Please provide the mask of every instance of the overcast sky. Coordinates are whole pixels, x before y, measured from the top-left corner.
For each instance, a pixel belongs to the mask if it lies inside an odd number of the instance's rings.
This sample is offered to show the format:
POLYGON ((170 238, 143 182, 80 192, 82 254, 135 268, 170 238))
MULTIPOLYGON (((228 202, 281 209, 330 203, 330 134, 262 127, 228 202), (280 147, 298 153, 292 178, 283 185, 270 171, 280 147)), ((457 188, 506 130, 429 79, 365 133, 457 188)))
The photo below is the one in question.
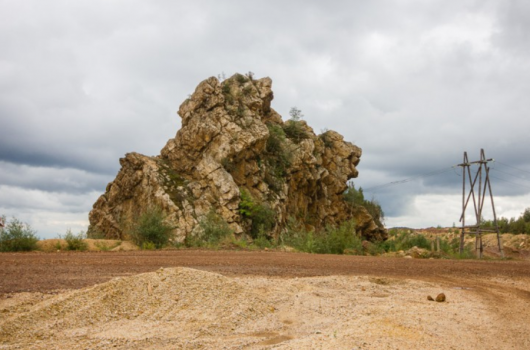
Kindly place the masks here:
POLYGON ((268 76, 273 80, 274 108, 287 120, 290 107, 297 106, 317 133, 325 129, 335 129, 364 150, 355 184, 364 187, 366 196, 378 200, 385 211, 387 226, 425 227, 459 225, 462 190, 461 168, 456 167, 467 150, 470 160, 478 160, 482 147, 491 162, 492 187, 498 214, 507 217, 518 216, 530 203, 530 0, 465 1, 348 1, 243 1, 37 0, 0 0, 0 215, 13 216, 32 225, 40 237, 55 237, 70 228, 75 232, 87 229, 90 208, 119 170, 119 158, 132 151, 155 156, 180 127, 179 106, 201 81, 213 75, 253 72, 257 78, 268 76))

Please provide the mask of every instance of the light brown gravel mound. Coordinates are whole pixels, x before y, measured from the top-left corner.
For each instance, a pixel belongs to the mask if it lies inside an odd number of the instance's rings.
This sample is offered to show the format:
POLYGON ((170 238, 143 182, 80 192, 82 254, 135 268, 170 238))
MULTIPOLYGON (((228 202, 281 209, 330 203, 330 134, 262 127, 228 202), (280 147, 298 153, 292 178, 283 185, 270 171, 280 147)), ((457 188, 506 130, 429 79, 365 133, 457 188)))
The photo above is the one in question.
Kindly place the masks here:
POLYGON ((264 313, 271 312, 271 306, 243 285, 220 275, 186 268, 174 268, 123 278, 118 278, 94 287, 66 293, 40 303, 30 310, 7 319, 2 325, 0 332, 0 340, 17 343, 22 340, 26 343, 41 340, 53 344, 57 338, 72 337, 122 338, 133 340, 143 339, 156 336, 162 329, 171 330, 171 334, 176 337, 201 329, 215 328, 227 332, 240 323, 264 313))
POLYGON ((185 268, 169 268, 139 275, 115 279, 93 287, 40 298, 35 293, 22 295, 19 302, 0 303, 0 349, 206 349, 409 349, 503 349, 521 345, 512 343, 514 339, 521 339, 523 328, 506 330, 499 326, 506 322, 479 294, 469 288, 450 287, 410 280, 351 276, 336 276, 284 279, 259 277, 229 278, 218 274, 185 268), (427 300, 426 295, 436 295, 443 291, 447 297, 445 303, 434 303, 427 300))

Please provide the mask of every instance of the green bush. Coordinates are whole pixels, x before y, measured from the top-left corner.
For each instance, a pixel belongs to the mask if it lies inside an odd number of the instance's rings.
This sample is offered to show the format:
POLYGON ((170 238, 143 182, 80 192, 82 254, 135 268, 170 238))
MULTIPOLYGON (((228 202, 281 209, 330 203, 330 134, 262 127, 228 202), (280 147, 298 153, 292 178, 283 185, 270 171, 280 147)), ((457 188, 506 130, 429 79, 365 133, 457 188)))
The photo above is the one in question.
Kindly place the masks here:
POLYGON ((325 147, 329 148, 333 147, 333 142, 330 136, 328 131, 327 130, 323 132, 318 136, 322 141, 324 146, 325 147))
POLYGON ((231 81, 229 80, 225 81, 224 81, 222 85, 222 93, 225 98, 225 100, 228 104, 232 105, 235 101, 233 94, 232 96, 231 87, 231 81))
POLYGON ((462 254, 460 254, 460 238, 454 238, 449 241, 445 239, 440 239, 440 250, 452 258, 463 259, 470 259, 475 258, 474 245, 470 244, 464 245, 462 254))
POLYGON ((230 86, 229 82, 226 82, 222 84, 222 88, 221 89, 223 94, 226 95, 232 94, 231 93, 231 84, 230 86))
POLYGON ((460 255, 459 249, 449 253, 450 257, 458 259, 475 259, 476 257, 473 244, 469 244, 464 246, 463 252, 460 255))
POLYGON ((362 238, 357 235, 355 229, 355 220, 351 220, 342 223, 340 226, 336 227, 331 226, 326 228, 325 233, 325 253, 342 254, 347 250, 358 254, 362 254, 362 238))
POLYGON ((291 246, 300 251, 311 253, 328 254, 343 254, 346 252, 350 254, 363 254, 362 243, 362 239, 355 233, 355 222, 352 220, 344 222, 337 227, 331 226, 327 226, 324 230, 316 231, 312 230, 308 231, 293 225, 294 220, 290 220, 287 231, 282 237, 284 243, 291 246))
MULTIPOLYGON (((394 252, 410 250, 414 246, 428 250, 432 250, 431 241, 421 234, 416 234, 408 230, 391 229, 389 233, 391 238, 383 242, 374 243, 374 251, 381 253, 386 252, 394 252)), ((459 253, 460 238, 454 238, 450 240, 440 238, 440 251, 443 256, 454 258, 474 258, 473 248, 470 244, 465 246, 462 254, 459 253)))
POLYGON ((149 241, 146 241, 142 243, 141 248, 143 250, 155 250, 157 248, 155 244, 153 242, 149 241))
POLYGON ((298 144, 301 141, 310 137, 301 121, 303 117, 302 111, 296 108, 297 107, 292 107, 289 113, 291 118, 283 124, 283 129, 286 136, 294 142, 298 144))
POLYGON ((309 135, 305 129, 304 126, 301 121, 297 120, 289 120, 284 123, 283 129, 287 138, 291 139, 294 143, 299 143, 303 140, 309 138, 309 135))
POLYGON ((284 131, 281 126, 274 124, 268 124, 269 133, 269 137, 267 140, 265 158, 266 167, 264 176, 264 180, 269 186, 269 188, 275 192, 281 191, 282 187, 285 182, 285 178, 288 173, 288 169, 291 167, 292 155, 286 142, 286 136, 284 131))
POLYGON ((378 245, 387 252, 396 252, 401 250, 405 251, 415 246, 421 248, 431 250, 431 241, 424 236, 420 234, 416 234, 412 233, 407 230, 397 231, 399 230, 390 230, 390 238, 383 242, 380 242, 378 245))
MULTIPOLYGON (((37 248, 36 244, 39 240, 36 235, 35 231, 31 229, 30 225, 22 222, 15 218, 14 218, 2 228, 0 228, 0 252, 32 251, 37 248)), ((5 216, 2 221, 6 222, 5 216)))
POLYGON ((343 199, 348 203, 353 206, 360 206, 364 207, 373 218, 375 223, 380 227, 384 227, 383 223, 384 221, 384 213, 380 205, 375 199, 367 200, 364 198, 364 194, 362 188, 359 188, 359 190, 355 189, 355 185, 352 183, 348 183, 348 188, 343 195, 343 199))
POLYGON ((238 73, 238 74, 235 75, 235 77, 236 81, 240 84, 242 84, 246 83, 249 79, 243 75, 238 73))
POLYGON ((267 204, 256 203, 250 194, 245 189, 241 189, 240 192, 241 197, 239 207, 239 212, 242 217, 250 220, 251 222, 250 236, 254 239, 256 239, 260 233, 265 234, 272 231, 276 223, 276 212, 270 208, 267 204))
POLYGON ((273 155, 281 155, 284 151, 284 146, 286 135, 282 127, 276 124, 272 124, 268 123, 267 125, 269 132, 269 137, 266 144, 266 151, 273 155))
POLYGON ((222 217, 220 216, 212 209, 199 223, 201 231, 198 235, 186 237, 185 245, 189 247, 215 247, 226 237, 233 234, 233 231, 222 217))
POLYGON ((400 245, 400 250, 407 250, 413 248, 411 247, 416 247, 429 250, 431 249, 431 241, 427 239, 424 235, 420 234, 412 234, 405 236, 405 238, 401 240, 400 245))
POLYGON ((253 245, 260 249, 269 248, 275 247, 275 243, 269 239, 265 233, 266 232, 261 231, 257 233, 257 237, 252 241, 253 245))
POLYGON ((88 249, 88 245, 87 244, 84 240, 86 238, 84 233, 82 232, 76 235, 69 229, 68 229, 65 235, 63 236, 58 236, 61 238, 65 240, 67 244, 67 250, 78 251, 84 251, 88 249))
POLYGON ((150 247, 152 244, 156 249, 160 249, 168 244, 171 232, 174 228, 166 223, 164 214, 160 208, 155 206, 151 206, 144 211, 134 222, 130 231, 130 237, 135 244, 142 248, 150 247))
POLYGON ((364 253, 369 255, 374 256, 380 255, 386 253, 385 249, 381 246, 381 242, 368 242, 368 244, 364 253))

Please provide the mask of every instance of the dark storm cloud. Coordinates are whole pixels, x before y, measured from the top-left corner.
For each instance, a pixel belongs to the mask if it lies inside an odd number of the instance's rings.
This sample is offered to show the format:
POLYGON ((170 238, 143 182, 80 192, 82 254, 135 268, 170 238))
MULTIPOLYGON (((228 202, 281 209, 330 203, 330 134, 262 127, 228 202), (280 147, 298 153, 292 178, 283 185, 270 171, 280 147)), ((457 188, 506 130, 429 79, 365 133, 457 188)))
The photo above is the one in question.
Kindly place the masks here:
POLYGON ((101 190, 101 184, 105 181, 110 181, 112 177, 70 168, 40 167, 25 165, 21 165, 0 161, 0 176, 3 185, 28 189, 31 190, 37 190, 53 192, 61 192, 78 194, 101 190))

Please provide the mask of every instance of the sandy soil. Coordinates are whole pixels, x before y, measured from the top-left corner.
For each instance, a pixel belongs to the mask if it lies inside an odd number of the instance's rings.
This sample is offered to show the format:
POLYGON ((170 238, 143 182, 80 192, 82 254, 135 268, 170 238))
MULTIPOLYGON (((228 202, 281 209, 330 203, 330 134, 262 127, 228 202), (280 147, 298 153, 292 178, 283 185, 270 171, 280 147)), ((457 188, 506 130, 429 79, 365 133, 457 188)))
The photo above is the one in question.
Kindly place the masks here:
POLYGON ((530 261, 465 261, 319 255, 271 252, 215 252, 188 250, 153 252, 60 253, 0 254, 0 349, 349 349, 530 349, 530 261), (428 301, 427 296, 435 298, 440 292, 446 295, 446 302, 428 301))

